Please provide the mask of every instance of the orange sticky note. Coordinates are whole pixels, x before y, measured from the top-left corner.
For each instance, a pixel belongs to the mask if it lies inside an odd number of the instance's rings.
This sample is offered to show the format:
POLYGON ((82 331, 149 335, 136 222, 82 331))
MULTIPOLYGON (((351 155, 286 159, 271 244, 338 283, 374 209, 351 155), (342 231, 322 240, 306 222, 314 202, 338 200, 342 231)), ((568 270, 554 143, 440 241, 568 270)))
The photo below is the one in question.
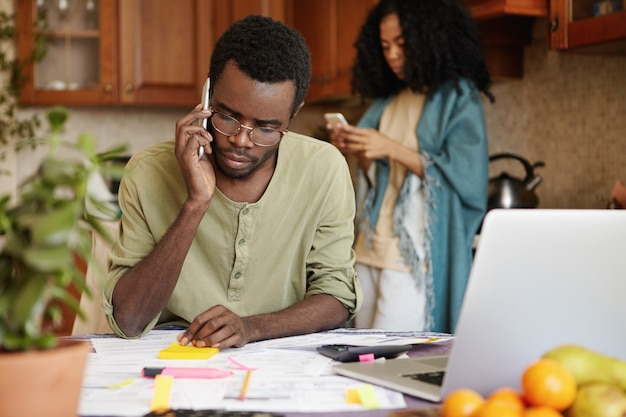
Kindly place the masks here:
POLYGON ((177 342, 174 342, 166 348, 161 350, 158 355, 158 359, 195 359, 197 360, 208 359, 219 352, 219 348, 205 347, 196 347, 192 345, 187 345, 185 346, 181 345, 177 342))

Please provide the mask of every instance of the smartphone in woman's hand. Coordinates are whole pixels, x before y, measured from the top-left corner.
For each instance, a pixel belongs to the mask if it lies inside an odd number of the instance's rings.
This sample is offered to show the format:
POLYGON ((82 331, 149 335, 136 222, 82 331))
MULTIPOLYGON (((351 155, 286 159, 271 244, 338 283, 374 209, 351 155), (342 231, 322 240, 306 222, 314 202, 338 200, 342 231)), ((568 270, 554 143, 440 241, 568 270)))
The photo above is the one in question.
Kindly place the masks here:
POLYGON ((334 112, 336 113, 326 113, 325 112, 324 117, 327 123, 331 125, 333 130, 336 130, 338 124, 339 125, 348 125, 348 123, 342 113, 334 112))

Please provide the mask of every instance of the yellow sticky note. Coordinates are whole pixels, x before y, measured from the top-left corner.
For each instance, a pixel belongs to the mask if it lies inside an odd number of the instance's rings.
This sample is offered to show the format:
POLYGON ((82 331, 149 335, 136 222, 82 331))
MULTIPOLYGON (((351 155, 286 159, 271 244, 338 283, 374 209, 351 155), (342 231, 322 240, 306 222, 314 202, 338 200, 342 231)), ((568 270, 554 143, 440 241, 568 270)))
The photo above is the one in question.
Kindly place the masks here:
POLYGON ((151 411, 161 411, 170 409, 170 402, 172 386, 174 378, 173 376, 156 375, 153 396, 151 406, 151 411))
POLYGON ((351 404, 359 404, 361 403, 360 398, 360 396, 357 389, 355 388, 348 388, 346 392, 346 403, 351 404))
POLYGON ((366 385, 356 388, 360 399, 361 404, 367 409, 379 409, 380 407, 377 399, 376 394, 372 385, 366 385))
POLYGON ((377 399, 376 394, 372 385, 365 385, 354 388, 350 388, 346 390, 346 402, 350 404, 359 404, 363 405, 367 409, 379 409, 380 407, 377 399))
POLYGON ((166 348, 161 350, 158 355, 158 359, 208 359, 219 352, 219 348, 205 347, 201 348, 190 345, 183 346, 176 341, 166 348))

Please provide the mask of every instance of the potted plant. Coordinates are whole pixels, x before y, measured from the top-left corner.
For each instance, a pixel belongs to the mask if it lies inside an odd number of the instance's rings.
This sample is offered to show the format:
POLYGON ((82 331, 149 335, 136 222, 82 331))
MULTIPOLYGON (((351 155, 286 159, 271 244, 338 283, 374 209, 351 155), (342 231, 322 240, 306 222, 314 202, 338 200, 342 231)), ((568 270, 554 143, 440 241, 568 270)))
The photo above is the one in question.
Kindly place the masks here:
MULTIPOLYGON (((62 318, 61 307, 68 307, 80 317, 85 317, 73 295, 74 287, 88 296, 91 292, 85 285, 83 266, 75 260, 90 261, 92 232, 110 239, 94 212, 101 214, 109 210, 109 202, 99 201, 87 190, 91 177, 100 173, 110 177, 119 177, 123 168, 105 162, 119 156, 126 147, 121 146, 103 153, 97 153, 94 137, 84 134, 75 141, 65 141, 61 135, 69 113, 65 108, 55 107, 48 110, 49 131, 39 138, 40 123, 39 116, 19 117, 17 98, 21 81, 20 72, 23 63, 14 58, 2 48, 0 52, 0 77, 4 82, 0 92, 0 160, 4 160, 9 146, 19 150, 25 147, 48 146, 47 156, 37 165, 37 169, 19 185, 16 196, 11 192, 0 196, 0 416, 36 416, 63 417, 76 415, 89 344, 73 339, 58 337, 54 329, 62 318)), ((13 16, 0 11, 0 42, 14 45, 15 31, 13 16)), ((32 60, 43 54, 39 49, 33 52, 32 60)), ((4 170, 0 175, 12 175, 4 170)))
POLYGON ((60 136, 67 117, 67 110, 57 106, 47 112, 51 133, 45 141, 50 150, 35 172, 22 183, 17 201, 13 202, 10 194, 0 198, 0 415, 52 415, 51 401, 55 399, 63 409, 58 416, 76 415, 85 361, 89 347, 85 343, 75 340, 60 340, 54 332, 54 326, 61 318, 60 305, 67 305, 82 317, 82 312, 70 289, 73 284, 88 296, 91 292, 85 285, 83 268, 76 262, 76 257, 89 261, 91 257, 91 233, 97 233, 110 240, 98 217, 86 210, 89 203, 101 213, 109 210, 106 202, 97 200, 89 194, 87 185, 91 176, 104 171, 108 175, 119 175, 121 168, 104 163, 120 154, 126 148, 121 146, 104 153, 97 153, 94 138, 89 135, 81 135, 76 142, 64 142, 60 136), (15 399, 20 392, 28 397, 24 400, 19 400, 15 410, 6 410, 9 400, 15 399), (51 400, 37 400, 33 396, 54 391, 51 400), (53 365, 61 365, 56 374, 48 377, 43 376, 44 371, 52 371, 53 365), (25 412, 24 406, 41 406, 41 411, 25 412), (29 375, 25 368, 29 365, 34 365, 33 374, 29 375), (69 393, 55 391, 74 385, 69 393), (37 389, 33 386, 39 380, 45 385, 37 389), (20 380, 27 384, 20 389, 20 380), (71 355, 63 360, 65 354, 71 355))

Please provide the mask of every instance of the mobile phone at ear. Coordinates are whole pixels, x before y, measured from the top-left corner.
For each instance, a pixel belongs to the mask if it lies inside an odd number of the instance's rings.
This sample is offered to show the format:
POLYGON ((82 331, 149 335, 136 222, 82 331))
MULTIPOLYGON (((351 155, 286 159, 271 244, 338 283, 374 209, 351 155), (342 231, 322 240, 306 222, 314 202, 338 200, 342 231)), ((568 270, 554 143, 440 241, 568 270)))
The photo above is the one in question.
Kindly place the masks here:
POLYGON ((342 113, 335 112, 337 113, 326 113, 325 112, 324 117, 327 123, 329 124, 335 129, 338 124, 347 125, 349 124, 345 118, 342 113))
MULTIPOLYGON (((210 78, 207 78, 203 86, 201 96, 201 101, 202 109, 204 109, 205 110, 209 108, 210 98, 210 78)), ((206 119, 201 119, 201 121, 197 124, 202 126, 206 129, 208 126, 208 119, 204 118, 206 119)))
MULTIPOLYGON (((207 78, 203 86, 202 91, 201 101, 202 109, 206 110, 209 108, 210 98, 210 78, 207 78)), ((201 120, 200 125, 206 129, 208 128, 208 118, 206 118, 201 120)), ((204 148, 200 145, 198 152, 198 157, 201 159, 204 153, 204 148)))

